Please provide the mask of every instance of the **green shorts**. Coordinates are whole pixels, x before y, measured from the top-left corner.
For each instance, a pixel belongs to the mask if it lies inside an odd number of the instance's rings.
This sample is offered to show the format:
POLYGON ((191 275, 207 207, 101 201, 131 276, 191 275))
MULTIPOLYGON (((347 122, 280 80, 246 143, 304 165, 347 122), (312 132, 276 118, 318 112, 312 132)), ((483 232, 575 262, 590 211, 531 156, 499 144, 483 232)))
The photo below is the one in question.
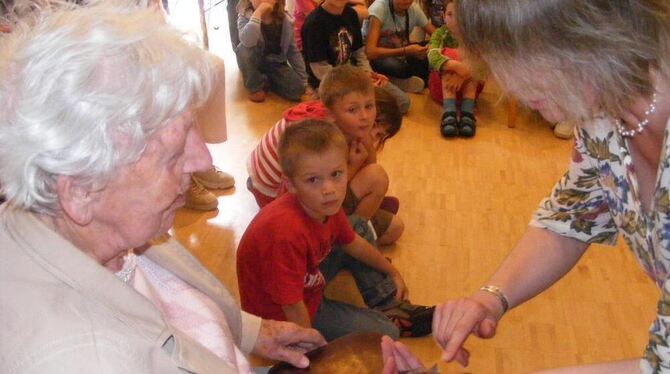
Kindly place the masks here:
MULTIPOLYGON (((383 236, 389 228, 394 215, 390 212, 383 209, 378 209, 370 220, 375 230, 377 237, 383 236)), ((353 214, 360 201, 351 189, 348 183, 344 201, 342 207, 346 215, 350 215, 353 214)))

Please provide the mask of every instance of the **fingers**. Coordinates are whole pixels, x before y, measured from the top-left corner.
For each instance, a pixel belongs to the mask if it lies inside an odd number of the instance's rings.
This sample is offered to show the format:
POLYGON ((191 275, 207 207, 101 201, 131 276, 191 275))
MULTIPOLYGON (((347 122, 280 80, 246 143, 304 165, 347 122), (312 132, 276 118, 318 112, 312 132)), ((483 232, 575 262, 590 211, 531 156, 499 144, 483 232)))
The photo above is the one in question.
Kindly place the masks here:
POLYGON ((287 342, 290 344, 298 345, 305 348, 310 350, 324 345, 327 343, 323 337, 317 330, 309 328, 305 328, 294 325, 297 327, 296 331, 287 332, 288 338, 293 341, 287 342))
POLYGON ((383 361, 384 365, 382 370, 382 374, 397 374, 397 370, 394 359, 392 357, 388 357, 383 361))
POLYGON ((454 357, 454 360, 464 367, 468 366, 470 353, 466 349, 462 348, 460 348, 454 357))
POLYGON ((397 366, 399 370, 411 370, 416 369, 423 368, 423 364, 413 355, 407 346, 400 342, 394 342, 394 355, 397 366))
POLYGON ((294 366, 301 368, 305 368, 309 366, 309 359, 302 353, 298 351, 283 347, 278 350, 277 355, 280 360, 288 362, 294 366))
POLYGON ((497 326, 497 321, 487 318, 479 324, 475 330, 475 335, 481 338, 490 338, 495 335, 496 330, 497 326))

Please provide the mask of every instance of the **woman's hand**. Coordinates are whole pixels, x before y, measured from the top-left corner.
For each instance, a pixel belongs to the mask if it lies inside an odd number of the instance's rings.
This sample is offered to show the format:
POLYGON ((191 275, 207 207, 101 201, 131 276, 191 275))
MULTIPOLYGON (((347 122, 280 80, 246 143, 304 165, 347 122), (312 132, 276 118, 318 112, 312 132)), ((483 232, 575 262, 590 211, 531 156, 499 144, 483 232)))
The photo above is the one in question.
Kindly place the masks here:
POLYGON ((267 320, 263 319, 257 340, 252 352, 270 359, 286 361, 297 367, 302 368, 309 366, 309 360, 305 355, 305 353, 326 344, 325 340, 316 330, 302 327, 290 322, 267 320))
POLYGON ((416 358, 404 344, 393 341, 389 336, 382 336, 381 345, 383 364, 382 374, 396 374, 403 372, 417 370, 425 370, 425 368, 421 362, 416 358))
POLYGON ((409 44, 403 48, 405 56, 410 56, 418 58, 425 58, 427 54, 428 48, 428 46, 422 46, 418 44, 409 44))
MULTIPOLYGON (((480 338, 492 338, 495 334, 498 320, 502 313, 502 307, 498 310, 491 306, 487 307, 484 300, 477 300, 474 296, 470 298, 464 298, 437 305, 434 314, 432 328, 434 340, 443 349, 442 360, 449 362, 455 360, 463 366, 468 366, 469 352, 462 346, 471 333, 480 338)), ((491 302, 496 303, 497 299, 491 302)))

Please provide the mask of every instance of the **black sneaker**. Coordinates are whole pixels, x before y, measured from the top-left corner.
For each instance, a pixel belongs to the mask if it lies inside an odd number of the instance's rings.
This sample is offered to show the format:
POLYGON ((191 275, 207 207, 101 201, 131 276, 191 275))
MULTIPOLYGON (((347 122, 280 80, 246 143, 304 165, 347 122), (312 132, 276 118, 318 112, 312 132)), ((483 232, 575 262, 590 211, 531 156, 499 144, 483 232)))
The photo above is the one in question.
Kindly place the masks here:
POLYGON ((442 114, 440 125, 441 132, 442 136, 447 137, 454 137, 459 134, 458 127, 457 112, 447 111, 442 114))
POLYGON ((460 136, 465 137, 474 137, 476 130, 476 119, 472 113, 462 112, 460 120, 458 123, 458 131, 460 136))
POLYGON ((401 302, 380 310, 384 314, 398 327, 401 337, 419 337, 427 335, 432 332, 432 323, 435 306, 430 307, 412 304, 406 301, 401 302))

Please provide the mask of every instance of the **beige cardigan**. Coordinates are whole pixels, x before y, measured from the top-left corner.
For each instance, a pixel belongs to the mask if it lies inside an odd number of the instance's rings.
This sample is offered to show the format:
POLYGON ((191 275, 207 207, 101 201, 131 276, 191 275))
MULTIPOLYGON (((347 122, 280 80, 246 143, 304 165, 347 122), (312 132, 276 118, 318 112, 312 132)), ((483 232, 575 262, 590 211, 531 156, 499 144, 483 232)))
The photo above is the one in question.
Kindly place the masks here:
MULTIPOLYGON (((3 331, 0 340, 0 373, 8 373, 232 373, 236 371, 202 346, 168 325, 152 303, 29 213, 12 208, 8 203, 0 206, 0 327, 3 331)), ((177 242, 171 239, 164 243, 150 248, 144 254, 211 298, 221 307, 238 347, 246 354, 252 349, 260 328, 260 318, 242 312, 224 286, 177 242)))

